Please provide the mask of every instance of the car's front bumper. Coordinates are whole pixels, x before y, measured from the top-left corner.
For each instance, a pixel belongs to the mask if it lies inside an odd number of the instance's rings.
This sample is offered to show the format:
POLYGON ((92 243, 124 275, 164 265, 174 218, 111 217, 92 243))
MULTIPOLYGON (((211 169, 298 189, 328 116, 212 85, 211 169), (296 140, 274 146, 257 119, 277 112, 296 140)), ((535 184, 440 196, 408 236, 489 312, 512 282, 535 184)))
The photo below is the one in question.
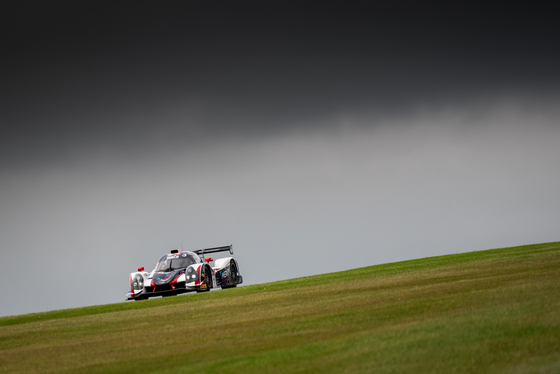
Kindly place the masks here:
POLYGON ((151 297, 166 296, 171 296, 189 292, 201 291, 201 285, 195 286, 188 285, 182 284, 184 285, 176 285, 173 287, 166 285, 167 287, 163 286, 151 287, 146 287, 142 290, 130 290, 126 295, 126 300, 135 300, 146 299, 151 297))

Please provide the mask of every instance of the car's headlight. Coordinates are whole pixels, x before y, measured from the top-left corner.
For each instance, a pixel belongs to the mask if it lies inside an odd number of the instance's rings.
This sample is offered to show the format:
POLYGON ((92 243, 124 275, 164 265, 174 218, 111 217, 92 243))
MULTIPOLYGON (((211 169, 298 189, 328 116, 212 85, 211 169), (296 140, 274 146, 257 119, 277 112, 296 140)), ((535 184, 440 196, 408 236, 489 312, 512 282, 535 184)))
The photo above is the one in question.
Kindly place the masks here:
POLYGON ((132 279, 131 285, 132 289, 136 290, 140 290, 144 287, 143 286, 144 281, 142 276, 138 274, 132 279))
POLYGON ((187 270, 185 276, 187 284, 188 283, 196 281, 198 278, 198 274, 194 268, 193 267, 189 267, 187 270))

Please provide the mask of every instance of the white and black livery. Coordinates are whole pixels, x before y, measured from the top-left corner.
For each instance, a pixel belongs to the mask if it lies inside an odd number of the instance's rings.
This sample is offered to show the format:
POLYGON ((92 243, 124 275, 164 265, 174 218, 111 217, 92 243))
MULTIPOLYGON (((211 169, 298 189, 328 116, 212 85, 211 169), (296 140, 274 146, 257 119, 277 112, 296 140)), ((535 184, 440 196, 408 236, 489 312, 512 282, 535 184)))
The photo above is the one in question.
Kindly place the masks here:
POLYGON ((127 300, 139 300, 157 296, 170 296, 193 291, 204 292, 216 287, 227 288, 235 287, 244 281, 239 272, 239 267, 237 261, 231 257, 220 258, 215 260, 211 257, 206 257, 204 255, 221 252, 228 252, 233 256, 233 249, 230 245, 191 251, 185 251, 178 249, 174 249, 168 254, 161 257, 156 266, 151 272, 145 272, 143 267, 139 267, 137 272, 130 273, 130 291, 126 294, 127 300))

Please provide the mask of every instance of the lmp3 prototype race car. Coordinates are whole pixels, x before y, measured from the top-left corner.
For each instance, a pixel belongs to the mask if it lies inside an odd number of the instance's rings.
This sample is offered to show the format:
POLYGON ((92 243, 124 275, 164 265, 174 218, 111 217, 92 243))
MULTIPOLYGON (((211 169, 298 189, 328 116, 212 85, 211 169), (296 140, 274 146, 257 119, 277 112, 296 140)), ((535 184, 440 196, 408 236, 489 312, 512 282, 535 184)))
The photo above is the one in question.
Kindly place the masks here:
POLYGON ((203 257, 208 254, 228 251, 233 256, 232 245, 191 251, 185 251, 178 249, 173 249, 170 253, 161 257, 154 269, 149 273, 144 271, 144 267, 139 267, 137 272, 130 273, 130 290, 126 296, 127 300, 140 300, 158 296, 170 296, 193 291, 204 292, 216 287, 229 288, 235 287, 244 281, 239 272, 239 267, 236 260, 231 257, 220 258, 215 260, 211 257, 203 257))

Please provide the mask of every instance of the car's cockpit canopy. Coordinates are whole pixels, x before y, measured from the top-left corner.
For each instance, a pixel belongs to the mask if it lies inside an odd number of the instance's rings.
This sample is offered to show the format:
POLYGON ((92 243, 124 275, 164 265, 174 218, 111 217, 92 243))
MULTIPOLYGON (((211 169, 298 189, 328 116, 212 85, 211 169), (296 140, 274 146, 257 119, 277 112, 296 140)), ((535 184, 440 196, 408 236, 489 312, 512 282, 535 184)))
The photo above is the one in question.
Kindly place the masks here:
POLYGON ((167 272, 188 267, 188 266, 193 264, 200 263, 201 261, 200 257, 193 252, 187 251, 183 251, 183 252, 168 254, 161 257, 155 268, 155 272, 167 272))

